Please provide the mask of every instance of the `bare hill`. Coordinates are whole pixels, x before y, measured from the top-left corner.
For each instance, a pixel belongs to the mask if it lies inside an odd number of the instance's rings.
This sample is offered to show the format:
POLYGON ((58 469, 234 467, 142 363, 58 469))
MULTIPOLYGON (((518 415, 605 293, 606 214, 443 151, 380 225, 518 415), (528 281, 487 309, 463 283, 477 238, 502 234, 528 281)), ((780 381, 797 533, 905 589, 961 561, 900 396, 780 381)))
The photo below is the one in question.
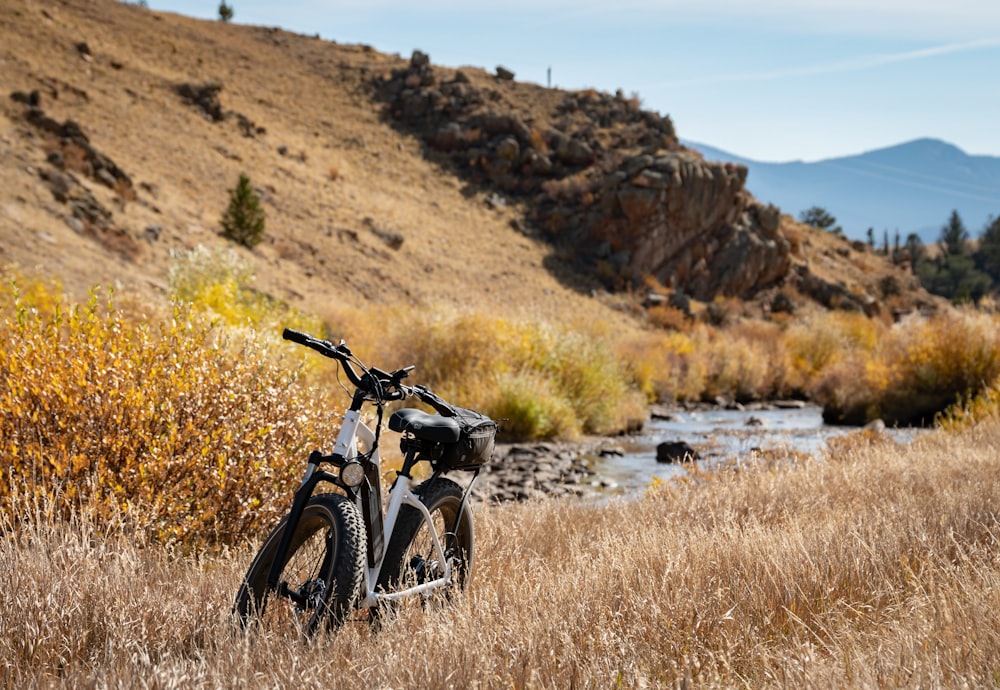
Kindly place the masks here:
POLYGON ((906 272, 864 249, 800 226, 752 199, 741 186, 746 170, 706 168, 699 155, 682 147, 660 117, 612 96, 540 88, 476 69, 434 67, 421 58, 386 55, 366 46, 344 45, 274 29, 196 20, 110 0, 68 0, 58 3, 13 0, 0 7, 0 80, 7 88, 0 104, 0 261, 59 278, 76 295, 101 282, 154 297, 163 293, 172 250, 229 244, 217 234, 228 194, 242 171, 248 174, 267 211, 267 241, 241 253, 252 263, 260 289, 319 313, 332 303, 359 301, 469 307, 558 318, 572 315, 633 324, 625 293, 649 277, 707 300, 720 293, 767 305, 779 290, 828 305, 870 309, 887 298, 903 310, 928 301, 906 272), (444 83, 466 85, 460 111, 452 115, 432 99, 444 83), (503 166, 512 139, 519 142, 516 166, 503 166), (427 111, 413 112, 413 92, 431 104, 427 111), (504 133, 514 120, 528 124, 525 132, 504 133), (671 164, 684 185, 669 187, 671 164), (657 215, 667 197, 673 206, 665 219, 657 215), (705 195, 722 194, 718 209, 705 195), (441 138, 448 127, 461 137, 441 138))

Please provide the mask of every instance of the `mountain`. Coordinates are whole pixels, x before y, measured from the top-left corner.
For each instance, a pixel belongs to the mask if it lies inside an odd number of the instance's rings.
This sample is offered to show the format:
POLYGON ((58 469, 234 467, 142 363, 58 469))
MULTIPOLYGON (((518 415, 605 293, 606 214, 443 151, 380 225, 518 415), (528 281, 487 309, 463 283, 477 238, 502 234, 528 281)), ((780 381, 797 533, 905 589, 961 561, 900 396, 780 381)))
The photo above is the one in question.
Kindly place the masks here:
POLYGON ((868 228, 874 228, 876 241, 881 244, 886 231, 892 242, 897 231, 903 241, 909 233, 917 233, 926 242, 934 242, 954 209, 958 211, 971 235, 977 237, 991 216, 1000 215, 1000 157, 968 155, 954 145, 938 140, 925 138, 857 155, 807 163, 801 162, 771 163, 749 160, 704 144, 689 142, 684 143, 701 152, 707 159, 740 163, 749 168, 747 187, 759 200, 775 204, 793 216, 813 206, 820 206, 835 216, 847 236, 853 239, 866 239, 868 228))

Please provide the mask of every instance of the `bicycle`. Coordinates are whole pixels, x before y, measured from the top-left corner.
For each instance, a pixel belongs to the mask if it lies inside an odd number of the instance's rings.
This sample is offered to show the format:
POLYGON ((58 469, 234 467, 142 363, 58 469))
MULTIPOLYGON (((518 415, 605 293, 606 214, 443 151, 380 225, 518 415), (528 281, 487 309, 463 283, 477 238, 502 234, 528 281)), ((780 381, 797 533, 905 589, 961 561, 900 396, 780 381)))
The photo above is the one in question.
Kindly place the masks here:
POLYGON ((291 625, 306 635, 341 626, 354 611, 367 609, 372 622, 381 620, 385 612, 410 596, 424 599, 466 587, 472 577, 474 530, 468 499, 482 466, 492 457, 497 424, 484 414, 449 404, 424 386, 406 386, 401 383, 415 367, 410 366, 390 372, 364 365, 341 340, 338 345, 286 328, 282 337, 337 361, 355 389, 330 455, 313 451, 288 513, 270 533, 251 564, 237 594, 232 614, 243 629, 268 621, 277 625, 291 625), (435 410, 431 414, 409 406, 397 410, 389 416, 388 429, 401 434, 402 465, 388 492, 387 507, 383 510, 379 446, 385 404, 414 397, 435 410), (424 460, 431 464, 431 477, 414 487, 413 468, 424 460), (364 405, 375 405, 378 418, 373 430, 361 420, 364 405), (465 488, 443 475, 453 471, 473 472, 465 488), (318 485, 325 482, 340 489, 329 493, 315 493, 318 485))

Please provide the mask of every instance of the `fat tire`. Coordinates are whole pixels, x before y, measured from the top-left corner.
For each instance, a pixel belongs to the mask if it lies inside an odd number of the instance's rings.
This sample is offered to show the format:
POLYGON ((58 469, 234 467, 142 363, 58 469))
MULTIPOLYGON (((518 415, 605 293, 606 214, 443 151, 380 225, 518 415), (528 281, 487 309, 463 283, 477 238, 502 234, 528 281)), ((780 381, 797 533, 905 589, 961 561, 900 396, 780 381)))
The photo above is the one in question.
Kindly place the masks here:
MULTIPOLYGON (((311 569, 309 578, 314 581, 322 580, 326 588, 317 598, 317 604, 300 630, 307 636, 315 633, 325 623, 327 630, 339 627, 357 603, 363 583, 367 551, 363 520, 356 506, 344 496, 337 494, 320 494, 309 499, 289 546, 289 552, 281 574, 281 581, 286 579, 288 567, 305 544, 326 529, 326 537, 321 562, 311 569)), ((233 609, 234 618, 239 627, 247 628, 260 621, 269 607, 284 603, 267 585, 268 576, 287 523, 287 515, 269 535, 254 559, 240 587, 233 609)), ((294 589, 304 583, 296 581, 287 583, 294 589)))
MULTIPOLYGON (((395 591, 408 576, 410 549, 424 521, 421 512, 412 506, 402 506, 388 545, 377 585, 381 591, 395 591)), ((466 588, 471 579, 473 566, 474 534, 472 518, 468 505, 465 505, 454 534, 440 535, 446 541, 443 545, 453 564, 453 584, 447 591, 466 588)), ((434 518, 439 514, 443 517, 448 531, 455 529, 455 518, 462 503, 463 489, 453 481, 445 478, 438 478, 423 482, 414 491, 434 518)), ((372 612, 378 618, 382 614, 374 608, 372 612)))

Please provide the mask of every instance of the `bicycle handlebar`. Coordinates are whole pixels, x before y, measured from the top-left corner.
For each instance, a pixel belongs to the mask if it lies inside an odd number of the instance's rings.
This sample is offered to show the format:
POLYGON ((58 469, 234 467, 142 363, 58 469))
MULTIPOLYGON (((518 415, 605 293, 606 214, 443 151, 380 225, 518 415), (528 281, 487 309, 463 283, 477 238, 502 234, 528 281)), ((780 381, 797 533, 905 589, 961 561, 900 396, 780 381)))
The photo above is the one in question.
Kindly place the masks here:
POLYGON ((363 391, 374 394, 382 401, 401 400, 415 394, 415 389, 401 384, 401 380, 407 376, 415 367, 408 366, 391 373, 385 372, 375 367, 366 368, 362 365, 364 375, 357 374, 351 363, 352 353, 343 340, 338 345, 286 327, 282 333, 282 338, 310 348, 325 356, 338 360, 343 366, 347 377, 355 387, 363 391))

